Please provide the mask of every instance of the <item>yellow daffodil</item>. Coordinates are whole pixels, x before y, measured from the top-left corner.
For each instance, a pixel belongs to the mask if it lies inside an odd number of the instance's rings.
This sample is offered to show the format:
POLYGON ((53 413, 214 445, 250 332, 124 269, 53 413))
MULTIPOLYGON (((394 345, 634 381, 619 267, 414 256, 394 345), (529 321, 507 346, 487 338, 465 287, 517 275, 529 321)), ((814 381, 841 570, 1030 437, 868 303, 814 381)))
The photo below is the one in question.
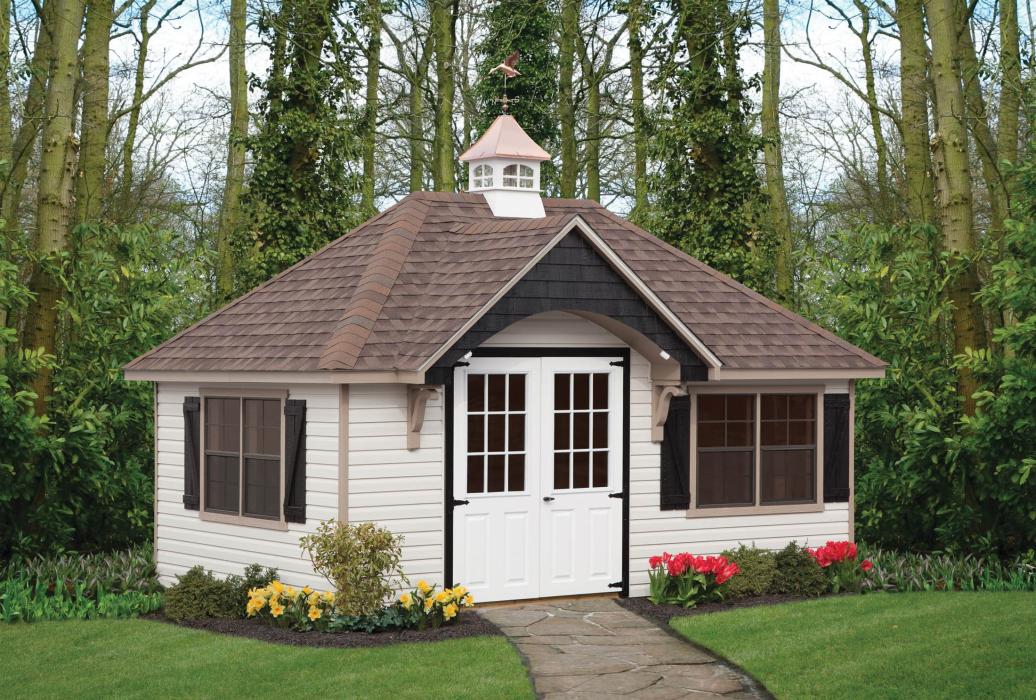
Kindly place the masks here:
POLYGON ((284 585, 280 583, 281 582, 276 580, 271 583, 272 590, 278 594, 282 593, 285 589, 284 585))
POLYGON ((310 606, 308 612, 307 616, 311 621, 315 621, 322 616, 322 612, 318 607, 314 606, 310 606))
POLYGON ((464 585, 458 585, 452 589, 453 597, 459 600, 463 598, 467 594, 468 590, 464 585))
POLYGON ((426 612, 430 610, 433 606, 435 602, 433 598, 429 597, 424 602, 424 608, 426 612))
POLYGON ((297 595, 297 590, 290 586, 285 589, 285 593, 287 597, 291 599, 295 599, 297 595))
POLYGON ((466 607, 470 607, 474 605, 473 596, 469 593, 462 598, 461 603, 466 607))
POLYGON ((276 601, 272 601, 270 604, 270 611, 272 616, 276 618, 282 615, 285 609, 283 605, 276 601))
POLYGON ((320 596, 316 591, 310 592, 306 598, 307 605, 314 606, 320 604, 320 596))
POLYGON ((307 584, 302 590, 302 593, 308 596, 309 594, 313 592, 313 588, 312 590, 307 584))
POLYGON ((335 594, 332 592, 324 592, 321 597, 327 603, 333 603, 335 599, 335 594))
POLYGON ((418 581, 417 587, 420 592, 424 594, 428 593, 431 589, 431 587, 424 579, 418 581))
POLYGON ((445 620, 449 620, 456 616, 457 612, 457 605, 453 603, 450 603, 443 608, 443 614, 445 620))
POLYGON ((451 599, 451 594, 448 590, 444 590, 435 595, 435 599, 437 603, 443 604, 448 603, 451 599))
POLYGON ((399 596, 399 601, 404 608, 409 610, 413 604, 413 600, 412 596, 408 593, 404 593, 399 596))

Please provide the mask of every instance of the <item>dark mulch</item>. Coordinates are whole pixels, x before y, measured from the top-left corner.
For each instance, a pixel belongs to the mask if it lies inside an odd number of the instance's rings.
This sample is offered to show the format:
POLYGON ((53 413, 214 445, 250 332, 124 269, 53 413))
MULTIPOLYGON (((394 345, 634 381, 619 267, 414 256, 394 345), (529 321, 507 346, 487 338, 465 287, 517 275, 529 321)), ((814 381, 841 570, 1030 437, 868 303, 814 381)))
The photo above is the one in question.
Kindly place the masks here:
POLYGON ((298 646, 348 648, 376 647, 405 642, 430 642, 469 637, 503 634, 498 627, 473 612, 461 612, 454 622, 437 629, 390 631, 374 633, 354 632, 326 633, 316 632, 300 632, 271 626, 254 620, 244 619, 206 619, 175 623, 159 614, 148 615, 144 618, 185 627, 233 636, 249 638, 279 644, 298 646))
POLYGON ((665 628, 672 617, 679 617, 708 614, 742 608, 785 603, 806 600, 810 599, 804 596, 784 594, 772 594, 755 597, 731 599, 726 601, 705 604, 692 608, 685 608, 681 606, 664 604, 658 605, 652 603, 647 597, 618 599, 616 602, 623 607, 665 628))

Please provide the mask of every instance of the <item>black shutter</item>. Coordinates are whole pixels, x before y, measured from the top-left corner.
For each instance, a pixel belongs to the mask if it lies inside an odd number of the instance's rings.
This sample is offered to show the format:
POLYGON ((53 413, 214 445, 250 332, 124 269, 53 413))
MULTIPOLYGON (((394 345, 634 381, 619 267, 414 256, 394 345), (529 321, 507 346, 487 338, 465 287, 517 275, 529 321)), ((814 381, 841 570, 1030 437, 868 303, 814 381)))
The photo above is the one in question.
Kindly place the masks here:
POLYGON ((849 474, 849 438, 850 434, 849 415, 849 394, 824 394, 824 487, 823 502, 848 502, 850 493, 849 474))
POLYGON ((680 396, 671 398, 667 419, 664 426, 661 448, 660 510, 685 510, 689 508, 690 499, 689 480, 690 420, 690 409, 689 396, 680 396))
POLYGON ((305 433, 306 401, 287 399, 284 406, 285 424, 285 485, 284 514, 286 522, 306 523, 306 461, 305 457, 306 447, 305 433))
POLYGON ((185 509, 198 510, 200 502, 200 398, 188 396, 184 400, 183 404, 184 426, 184 490, 182 498, 185 509))

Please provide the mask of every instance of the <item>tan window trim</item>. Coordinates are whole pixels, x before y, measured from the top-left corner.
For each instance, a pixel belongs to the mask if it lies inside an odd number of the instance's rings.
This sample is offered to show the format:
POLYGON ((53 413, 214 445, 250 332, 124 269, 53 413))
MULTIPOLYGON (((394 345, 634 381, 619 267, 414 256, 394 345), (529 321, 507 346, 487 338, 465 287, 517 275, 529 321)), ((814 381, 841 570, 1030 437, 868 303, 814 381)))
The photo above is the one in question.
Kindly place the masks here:
MULTIPOLYGON (((279 501, 283 501, 286 486, 284 469, 285 459, 285 442, 284 438, 285 426, 283 411, 284 402, 288 397, 288 391, 283 389, 241 388, 230 386, 206 386, 200 388, 199 393, 201 397, 199 442, 201 460, 199 486, 200 493, 199 518, 203 521, 275 530, 288 530, 288 523, 284 520, 283 505, 279 508, 279 517, 275 519, 262 518, 218 512, 206 511, 206 474, 207 464, 205 448, 206 420, 205 412, 206 398, 257 398, 279 400, 281 404, 280 417, 280 468, 281 484, 279 501)), ((243 431, 243 420, 239 428, 243 431)), ((241 504, 239 495, 239 509, 241 504)))
POLYGON ((686 512, 687 518, 698 518, 751 515, 823 512, 825 509, 823 498, 823 401, 825 386, 821 385, 739 385, 725 386, 721 385, 697 386, 692 384, 687 386, 690 399, 690 466, 689 483, 691 492, 690 507, 686 512), (704 394, 751 394, 755 396, 753 483, 755 505, 745 506, 731 506, 699 507, 695 505, 697 494, 697 396, 704 394), (761 431, 760 406, 762 394, 815 394, 816 404, 815 500, 810 502, 773 505, 758 505, 760 501, 761 480, 759 474, 761 459, 760 435, 761 431))

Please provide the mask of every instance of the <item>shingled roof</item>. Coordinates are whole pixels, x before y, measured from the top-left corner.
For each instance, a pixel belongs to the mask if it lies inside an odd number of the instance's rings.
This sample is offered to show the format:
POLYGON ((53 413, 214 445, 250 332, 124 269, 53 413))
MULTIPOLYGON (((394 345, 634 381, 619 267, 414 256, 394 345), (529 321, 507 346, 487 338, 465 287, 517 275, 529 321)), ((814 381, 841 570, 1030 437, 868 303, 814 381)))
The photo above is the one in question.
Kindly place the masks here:
POLYGON ((746 370, 877 370, 885 363, 663 242, 592 201, 544 199, 546 217, 530 219, 495 219, 482 194, 415 193, 257 288, 125 366, 130 371, 289 371, 293 372, 382 370, 415 371, 425 370, 437 354, 572 225, 589 228, 725 367, 746 370))

